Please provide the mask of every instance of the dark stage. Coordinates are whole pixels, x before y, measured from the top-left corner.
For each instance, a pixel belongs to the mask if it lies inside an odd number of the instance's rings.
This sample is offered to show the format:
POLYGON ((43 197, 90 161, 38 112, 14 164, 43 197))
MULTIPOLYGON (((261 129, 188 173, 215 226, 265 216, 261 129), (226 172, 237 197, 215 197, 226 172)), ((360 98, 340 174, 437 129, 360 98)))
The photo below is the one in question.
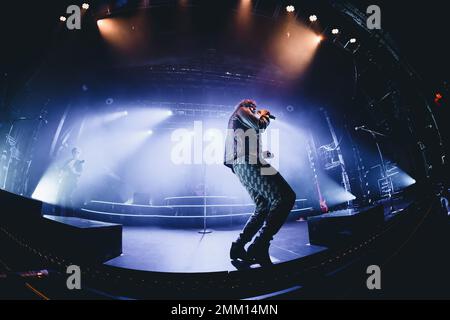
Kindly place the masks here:
POLYGON ((448 49, 444 46, 448 20, 442 4, 434 1, 418 4, 389 1, 315 0, 115 0, 79 1, 64 0, 47 2, 32 1, 25 6, 19 0, 2 10, 2 53, 6 53, 6 63, 0 65, 0 297, 6 299, 182 299, 246 299, 250 300, 301 299, 368 299, 437 298, 450 299, 449 279, 450 211, 448 49))

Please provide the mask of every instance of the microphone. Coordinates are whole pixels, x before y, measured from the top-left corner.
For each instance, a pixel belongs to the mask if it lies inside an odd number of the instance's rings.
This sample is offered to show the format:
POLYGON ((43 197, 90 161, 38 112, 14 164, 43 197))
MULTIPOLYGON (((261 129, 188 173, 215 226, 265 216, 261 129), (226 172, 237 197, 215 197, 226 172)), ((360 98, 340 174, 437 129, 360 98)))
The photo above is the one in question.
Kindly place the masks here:
MULTIPOLYGON (((266 113, 266 116, 273 120, 277 119, 276 118, 276 117, 270 114, 270 111, 267 115, 266 113)), ((260 114, 260 110, 258 110, 257 113, 260 114)))
POLYGON ((358 126, 353 129, 356 131, 366 128, 365 127, 365 125, 361 125, 363 126, 358 126))

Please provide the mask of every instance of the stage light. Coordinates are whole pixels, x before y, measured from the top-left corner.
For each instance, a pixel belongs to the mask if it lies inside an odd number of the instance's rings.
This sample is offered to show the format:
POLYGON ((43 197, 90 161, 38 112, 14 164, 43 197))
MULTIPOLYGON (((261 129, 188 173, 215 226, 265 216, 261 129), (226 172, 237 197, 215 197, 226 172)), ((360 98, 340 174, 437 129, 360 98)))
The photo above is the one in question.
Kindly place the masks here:
POLYGON ((286 11, 290 13, 295 11, 295 7, 293 5, 289 5, 287 6, 286 7, 286 11))
POLYGON ((167 113, 168 116, 172 116, 173 115, 173 111, 172 110, 168 110, 167 113))
POLYGON ((117 119, 128 116, 128 111, 124 110, 126 111, 121 111, 117 112, 109 117, 113 118, 112 119, 112 120, 117 119))
POLYGON ((320 184, 323 194, 323 195, 326 200, 328 207, 339 205, 356 199, 355 195, 345 189, 341 184, 337 182, 329 176, 323 173, 320 177, 320 184))
POLYGON ((32 198, 38 200, 51 204, 57 204, 58 200, 57 197, 59 185, 59 173, 58 166, 54 165, 49 167, 41 178, 36 187, 32 195, 32 198))
POLYGON ((147 133, 147 135, 152 135, 153 134, 153 130, 148 130, 147 133))
POLYGON ((113 19, 105 18, 106 19, 101 19, 97 20, 97 25, 99 29, 102 34, 105 33, 108 35, 115 31, 116 30, 117 32, 117 25, 115 24, 113 19))
POLYGON ((357 38, 350 38, 346 43, 344 46, 344 48, 348 48, 346 47, 350 44, 355 44, 357 40, 355 39, 357 38))
POLYGON ((271 53, 276 64, 279 65, 288 77, 297 77, 305 70, 312 60, 322 38, 312 30, 292 17, 292 19, 285 19, 290 21, 286 21, 286 28, 279 31, 283 33, 276 33, 271 44, 271 53), (289 31, 289 35, 285 33, 289 31))
POLYGON ((252 1, 250 0, 240 0, 240 2, 236 17, 236 22, 237 30, 240 35, 245 35, 249 31, 249 27, 252 20, 252 1))
POLYGON ((416 180, 410 176, 405 172, 399 168, 397 166, 397 171, 398 173, 394 175, 391 179, 393 180, 395 186, 394 189, 398 189, 401 190, 410 186, 416 183, 416 180))
POLYGON ((314 22, 318 20, 317 16, 315 15, 310 15, 309 17, 309 21, 312 22, 314 22))
POLYGON ((339 33, 339 29, 335 28, 334 29, 333 28, 331 32, 333 35, 337 35, 339 33))
POLYGON ((59 20, 63 22, 67 21, 66 20, 66 17, 64 16, 60 16, 59 20))
POLYGON ((83 3, 82 6, 82 8, 86 10, 89 9, 89 4, 87 3, 83 3))
POLYGON ((441 105, 441 101, 443 97, 443 96, 440 92, 436 92, 435 95, 434 100, 435 104, 439 106, 441 105))
POLYGON ((128 116, 128 111, 126 110, 122 110, 124 111, 118 111, 106 113, 97 114, 96 116, 92 116, 87 120, 86 125, 87 128, 91 128, 98 127, 102 125, 112 123, 110 122, 116 121, 123 118, 128 116))

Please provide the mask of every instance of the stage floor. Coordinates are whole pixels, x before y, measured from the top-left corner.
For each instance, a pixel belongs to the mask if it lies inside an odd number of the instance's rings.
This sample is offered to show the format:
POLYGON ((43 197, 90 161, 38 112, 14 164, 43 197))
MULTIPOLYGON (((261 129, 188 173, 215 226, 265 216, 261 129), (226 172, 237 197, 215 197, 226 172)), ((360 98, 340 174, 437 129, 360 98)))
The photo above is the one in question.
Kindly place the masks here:
MULTIPOLYGON (((106 262, 107 265, 131 269, 164 272, 202 272, 231 271, 236 270, 229 258, 229 250, 231 243, 238 235, 241 229, 214 229, 212 233, 203 235, 197 232, 199 230, 168 229, 146 226, 137 227, 131 226, 123 226, 123 254, 106 262)), ((300 258, 326 250, 324 247, 309 245, 307 221, 294 221, 285 224, 273 240, 270 250, 270 254, 274 263, 278 263, 300 258)))

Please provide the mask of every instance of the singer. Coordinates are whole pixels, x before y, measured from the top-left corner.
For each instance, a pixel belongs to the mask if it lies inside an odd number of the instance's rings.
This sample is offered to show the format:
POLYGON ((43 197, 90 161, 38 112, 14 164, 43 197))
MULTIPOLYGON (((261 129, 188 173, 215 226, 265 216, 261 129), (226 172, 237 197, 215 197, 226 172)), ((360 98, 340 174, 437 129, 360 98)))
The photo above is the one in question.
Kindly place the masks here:
POLYGON ((239 103, 228 122, 228 132, 225 147, 225 155, 224 164, 231 169, 246 189, 256 206, 255 211, 249 219, 238 237, 232 244, 230 251, 230 257, 233 261, 239 259, 251 263, 257 263, 264 267, 272 264, 269 253, 270 242, 286 220, 295 202, 296 196, 293 190, 277 170, 270 166, 264 159, 260 150, 260 134, 270 123, 270 118, 275 119, 268 110, 262 109, 257 111, 256 103, 252 100, 244 100, 239 103), (246 251, 244 246, 258 234, 246 251))

